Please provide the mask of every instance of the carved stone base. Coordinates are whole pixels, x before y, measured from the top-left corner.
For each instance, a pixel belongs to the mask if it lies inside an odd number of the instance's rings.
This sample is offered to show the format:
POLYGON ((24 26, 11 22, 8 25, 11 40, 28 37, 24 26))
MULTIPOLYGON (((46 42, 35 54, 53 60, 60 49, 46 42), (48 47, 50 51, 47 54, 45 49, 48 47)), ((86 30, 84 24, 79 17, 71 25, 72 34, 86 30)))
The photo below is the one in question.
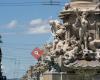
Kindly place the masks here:
POLYGON ((43 80, 100 80, 100 74, 99 72, 98 74, 99 70, 83 70, 79 69, 81 70, 74 70, 76 71, 73 70, 66 73, 67 72, 47 72, 43 74, 43 80))
POLYGON ((67 77, 65 72, 47 72, 49 73, 44 73, 43 76, 43 80, 67 80, 67 77))

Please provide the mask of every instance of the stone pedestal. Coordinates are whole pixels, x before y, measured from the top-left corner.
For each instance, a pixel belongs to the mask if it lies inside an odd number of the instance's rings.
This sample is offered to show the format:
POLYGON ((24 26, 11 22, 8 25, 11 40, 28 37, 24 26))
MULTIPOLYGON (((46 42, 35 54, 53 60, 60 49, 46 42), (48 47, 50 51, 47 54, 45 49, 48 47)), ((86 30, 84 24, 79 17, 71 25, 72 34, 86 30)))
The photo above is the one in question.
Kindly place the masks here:
POLYGON ((43 74, 43 80, 67 80, 67 78, 66 73, 62 72, 47 72, 43 74))
POLYGON ((87 70, 86 72, 85 70, 82 70, 82 73, 80 73, 81 71, 79 71, 79 73, 77 73, 78 71, 74 73, 65 73, 65 72, 47 72, 43 74, 43 78, 42 78, 43 80, 100 80, 100 74, 97 74, 95 72, 97 72, 97 71, 95 71, 94 70, 92 71, 92 70, 87 70), (91 72, 91 73, 90 72, 91 72), (95 73, 95 74, 94 73, 95 73))

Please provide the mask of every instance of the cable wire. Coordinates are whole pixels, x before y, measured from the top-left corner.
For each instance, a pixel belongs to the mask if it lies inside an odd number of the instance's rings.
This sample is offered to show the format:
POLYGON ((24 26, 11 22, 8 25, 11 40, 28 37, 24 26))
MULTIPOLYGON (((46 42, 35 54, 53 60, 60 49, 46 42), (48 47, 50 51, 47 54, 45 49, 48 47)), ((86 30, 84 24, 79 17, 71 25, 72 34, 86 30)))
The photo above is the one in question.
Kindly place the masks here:
POLYGON ((0 6, 28 6, 41 5, 53 5, 57 6, 58 5, 59 6, 63 4, 64 3, 59 1, 55 1, 49 2, 51 1, 48 1, 44 2, 15 2, 17 3, 13 2, 0 2, 0 6))

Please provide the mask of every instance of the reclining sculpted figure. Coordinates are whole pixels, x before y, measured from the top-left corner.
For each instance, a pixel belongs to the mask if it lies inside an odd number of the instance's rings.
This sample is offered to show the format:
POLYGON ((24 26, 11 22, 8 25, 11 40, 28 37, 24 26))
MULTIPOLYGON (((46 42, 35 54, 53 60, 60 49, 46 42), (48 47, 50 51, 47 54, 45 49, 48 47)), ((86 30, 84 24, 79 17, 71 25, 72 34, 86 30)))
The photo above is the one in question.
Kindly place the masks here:
POLYGON ((64 26, 57 20, 52 20, 49 22, 52 27, 51 26, 51 30, 55 37, 56 36, 57 36, 61 39, 66 38, 61 35, 64 35, 65 31, 66 31, 64 26))

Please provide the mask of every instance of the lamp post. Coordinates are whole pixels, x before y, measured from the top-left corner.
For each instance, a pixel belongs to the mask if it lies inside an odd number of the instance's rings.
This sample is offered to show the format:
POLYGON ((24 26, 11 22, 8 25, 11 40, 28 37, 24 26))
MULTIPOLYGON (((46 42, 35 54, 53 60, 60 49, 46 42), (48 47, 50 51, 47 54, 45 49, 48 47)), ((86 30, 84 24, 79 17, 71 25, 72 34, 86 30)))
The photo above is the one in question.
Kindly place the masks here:
POLYGON ((0 36, 0 63, 1 65, 2 56, 1 45, 2 44, 1 35, 0 36))
POLYGON ((1 38, 1 34, 0 36, 0 80, 2 79, 2 68, 1 70, 2 63, 1 65, 2 56, 1 45, 2 41, 1 38))
POLYGON ((1 38, 2 38, 0 34, 0 80, 6 80, 6 76, 3 76, 2 73, 2 67, 1 69, 2 63, 1 64, 2 61, 2 52, 1 48, 2 42, 1 38))
POLYGON ((2 36, 0 34, 0 43, 2 43, 2 39, 1 41, 2 36))

